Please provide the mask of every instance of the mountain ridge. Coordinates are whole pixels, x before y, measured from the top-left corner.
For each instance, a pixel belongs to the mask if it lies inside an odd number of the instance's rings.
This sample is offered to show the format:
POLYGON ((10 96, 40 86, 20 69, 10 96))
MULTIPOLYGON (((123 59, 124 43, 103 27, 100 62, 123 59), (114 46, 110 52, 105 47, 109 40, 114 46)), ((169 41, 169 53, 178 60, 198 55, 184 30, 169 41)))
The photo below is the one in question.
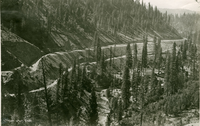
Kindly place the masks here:
POLYGON ((168 14, 173 14, 173 15, 177 14, 182 15, 185 13, 186 14, 191 14, 196 13, 200 14, 200 11, 195 11, 187 9, 176 9, 162 8, 158 8, 160 12, 161 11, 163 13, 165 13, 167 11, 168 14))

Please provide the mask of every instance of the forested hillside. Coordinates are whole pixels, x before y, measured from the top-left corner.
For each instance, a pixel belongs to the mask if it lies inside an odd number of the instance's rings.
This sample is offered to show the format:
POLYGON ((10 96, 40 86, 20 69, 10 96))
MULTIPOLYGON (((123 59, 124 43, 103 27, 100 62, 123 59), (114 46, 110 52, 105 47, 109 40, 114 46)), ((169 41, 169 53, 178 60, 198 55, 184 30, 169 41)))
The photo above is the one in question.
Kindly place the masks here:
POLYGON ((181 126, 192 123, 198 122, 199 112, 199 87, 198 83, 199 77, 199 52, 198 48, 199 38, 192 33, 199 33, 199 29, 195 27, 198 23, 198 16, 193 19, 191 18, 191 22, 186 22, 186 17, 193 17, 195 15, 187 15, 178 17, 174 17, 166 13, 162 14, 158 9, 137 0, 1 0, 1 42, 2 49, 1 94, 1 126, 8 126, 100 126, 153 126, 170 125, 181 126), (192 21, 195 25, 189 25, 192 21))
POLYGON ((187 38, 189 35, 189 37, 193 39, 191 40, 195 43, 200 44, 200 43, 198 43, 200 39, 200 14, 196 13, 190 14, 185 14, 185 13, 181 15, 173 15, 169 16, 171 17, 171 25, 178 30, 178 31, 182 36, 187 38))
MULTIPOLYGON (((160 13, 157 8, 153 8, 150 4, 148 5, 142 4, 136 1, 128 0, 124 1, 118 0, 85 0, 81 1, 77 0, 58 0, 34 0, 36 1, 28 0, 2 0, 1 3, 2 26, 7 28, 11 32, 17 35, 23 39, 36 46, 45 53, 48 53, 62 51, 67 51, 77 49, 83 49, 87 47, 91 47, 95 44, 94 39, 95 34, 99 34, 100 36, 101 45, 110 45, 114 43, 122 43, 133 42, 138 40, 142 40, 142 36, 147 33, 151 39, 155 35, 164 39, 172 39, 181 38, 177 32, 170 25, 170 19, 168 15, 160 13)), ((23 63, 27 65, 32 64, 28 61, 25 61, 29 63, 23 63)), ((6 67, 7 70, 11 69, 11 67, 6 67)), ((4 59, 3 62, 7 62, 4 59)), ((23 51, 23 48, 20 49, 23 51)))

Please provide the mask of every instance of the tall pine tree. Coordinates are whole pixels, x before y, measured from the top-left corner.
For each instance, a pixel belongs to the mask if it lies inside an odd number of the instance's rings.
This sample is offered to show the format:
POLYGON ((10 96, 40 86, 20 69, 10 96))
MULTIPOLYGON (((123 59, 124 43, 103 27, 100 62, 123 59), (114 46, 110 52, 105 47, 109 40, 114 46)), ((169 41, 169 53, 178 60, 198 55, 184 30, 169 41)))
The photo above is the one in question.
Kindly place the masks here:
POLYGON ((170 76, 169 81, 171 86, 169 87, 171 87, 170 91, 172 94, 176 93, 178 89, 176 88, 178 88, 177 79, 177 75, 178 75, 176 67, 176 43, 173 44, 172 54, 172 58, 170 64, 170 76))
POLYGON ((137 61, 138 63, 137 54, 137 44, 134 44, 133 51, 134 49, 133 60, 133 69, 137 67, 137 61))
POLYGON ((130 46, 130 44, 128 44, 126 48, 126 63, 129 69, 132 68, 132 52, 130 46))
POLYGON ((90 103, 90 109, 91 107, 89 118, 89 122, 90 126, 96 126, 98 122, 97 123, 98 119, 98 115, 97 104, 97 100, 95 90, 93 87, 92 89, 90 103))
POLYGON ((129 73, 129 69, 127 65, 126 65, 124 69, 123 77, 121 91, 122 89, 122 99, 123 109, 126 109, 128 107, 129 103, 130 94, 129 90, 130 88, 130 80, 128 79, 130 79, 129 75, 130 77, 129 73))
POLYGON ((170 81, 169 77, 170 79, 170 65, 171 61, 169 60, 171 60, 171 56, 168 50, 166 56, 165 70, 165 75, 164 80, 165 82, 164 87, 164 91, 165 95, 169 96, 167 95, 169 95, 170 84, 169 79, 170 81))
POLYGON ((143 43, 142 56, 142 67, 145 68, 147 67, 147 39, 144 35, 143 40, 144 42, 143 43))

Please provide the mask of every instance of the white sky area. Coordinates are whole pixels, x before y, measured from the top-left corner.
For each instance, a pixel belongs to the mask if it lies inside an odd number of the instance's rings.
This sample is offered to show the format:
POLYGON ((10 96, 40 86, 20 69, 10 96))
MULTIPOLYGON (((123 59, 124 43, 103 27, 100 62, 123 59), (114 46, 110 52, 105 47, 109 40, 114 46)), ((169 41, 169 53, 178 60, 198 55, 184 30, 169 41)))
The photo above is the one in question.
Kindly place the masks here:
MULTIPOLYGON (((159 8, 163 8, 174 9, 186 9, 194 11, 198 11, 199 13, 200 9, 200 3, 198 3, 194 0, 144 0, 143 1, 145 3, 149 3, 149 1, 151 5, 156 6, 159 8)), ((141 2, 142 0, 140 0, 141 2)))

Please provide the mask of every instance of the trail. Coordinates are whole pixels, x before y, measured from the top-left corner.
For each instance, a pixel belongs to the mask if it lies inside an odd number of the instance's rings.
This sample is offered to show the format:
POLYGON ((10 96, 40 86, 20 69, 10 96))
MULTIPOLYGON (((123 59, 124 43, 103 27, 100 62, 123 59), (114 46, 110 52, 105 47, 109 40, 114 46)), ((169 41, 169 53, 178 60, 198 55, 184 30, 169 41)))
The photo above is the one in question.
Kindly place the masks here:
MULTIPOLYGON (((29 93, 32 93, 42 91, 46 88, 42 87, 41 88, 34 90, 29 91, 29 93)), ((48 89, 56 85, 58 81, 59 80, 55 80, 54 82, 47 86, 47 90, 48 89)))
MULTIPOLYGON (((109 102, 107 98, 105 97, 98 96, 97 98, 98 110, 98 119, 99 117, 98 123, 103 126, 106 126, 106 123, 108 119, 108 115, 110 112, 109 106, 109 102)), ((82 52, 86 50, 93 50, 93 48, 87 48, 84 50, 75 50, 68 52, 56 52, 48 54, 43 56, 36 62, 30 67, 32 71, 36 71, 38 68, 40 62, 42 58, 49 56, 53 56, 57 54, 61 54, 62 55, 68 53, 78 52, 82 52)), ((112 47, 125 47, 128 45, 126 44, 116 44, 118 45, 113 45, 103 46, 102 49, 106 49, 112 47)), ((53 83, 49 84, 47 87, 47 89, 54 87, 58 82, 58 78, 57 80, 54 80, 53 83)), ((41 88, 29 91, 29 93, 33 93, 43 91, 44 89, 44 87, 41 87, 41 88)), ((121 55, 123 56, 113 57, 111 58, 113 59, 117 59, 126 58, 126 55, 121 55)), ((173 42, 175 42, 175 40, 168 40, 164 40, 163 43, 162 42, 161 43, 161 47, 162 45, 164 43, 173 42)), ((137 45, 141 48, 143 44, 144 43, 137 43, 137 45)), ((154 43, 152 42, 148 42, 148 45, 152 45, 154 43)), ((82 62, 84 63, 80 63, 80 65, 83 65, 89 62, 82 62)), ((91 62, 88 64, 96 64, 96 62, 91 62)), ((71 71, 72 69, 72 67, 68 68, 68 71, 71 71)), ((162 51, 164 52, 169 49, 167 47, 166 49, 162 51)), ((110 60, 109 58, 104 61, 108 61, 110 60)), ((14 94, 10 94, 10 96, 14 96, 14 94)), ((176 40, 177 41, 184 41, 182 40, 176 40)), ((137 54, 140 55, 141 55, 141 52, 137 54)), ((134 43, 132 43, 131 45, 132 47, 134 43)), ((149 53, 148 53, 149 55, 151 54, 149 53)))
MULTIPOLYGON (((77 52, 84 51, 84 50, 72 50, 74 51, 66 52, 57 52, 48 54, 41 57, 37 62, 33 64, 30 68, 32 71, 36 71, 38 69, 39 63, 40 62, 42 58, 53 55, 67 53, 77 52)), ((102 49, 113 47, 125 47, 128 45, 126 44, 116 44, 118 45, 113 45, 103 46, 102 49)), ((163 43, 161 41, 161 47, 162 45, 162 44, 168 42, 166 43, 171 42, 183 41, 185 39, 181 39, 179 40, 163 40, 162 39, 163 43)), ((114 58, 114 60, 124 58, 126 58, 126 55, 121 55, 123 56, 114 57, 110 58, 113 60, 114 58)), ((40 91, 44 90, 44 87, 41 87, 41 88, 29 91, 31 93, 40 91)), ((56 85, 57 84, 57 80, 54 81, 54 82, 47 86, 47 88, 50 88, 56 85)), ((85 50, 93 50, 93 48, 86 48, 85 50)), ((80 65, 83 65, 89 62, 82 62, 84 63, 80 63, 80 65)), ((91 62, 88 64, 96 64, 96 62, 91 62)), ((68 68, 68 71, 71 71, 72 69, 72 67, 68 68)), ((167 49, 163 50, 164 53, 166 51, 169 50, 168 47, 167 49)), ((142 44, 141 45, 144 43, 137 43, 137 45, 138 45, 142 44)), ((111 59, 109 58, 104 61, 108 61, 111 59)), ((148 42, 148 44, 152 44, 152 42, 148 42)), ((140 56, 141 54, 139 53, 138 55, 140 56)), ((152 53, 148 53, 149 55, 152 53)), ((135 43, 130 44, 132 45, 135 43)))
MULTIPOLYGON (((83 52, 87 50, 94 50, 94 48, 85 48, 85 50, 75 50, 71 51, 59 52, 50 53, 43 56, 34 63, 30 68, 32 71, 36 71, 38 68, 38 66, 42 58, 50 56, 54 56, 58 54, 63 55, 76 52, 83 52)), ((179 39, 175 40, 161 40, 161 47, 163 48, 163 52, 171 49, 170 48, 169 46, 167 49, 166 44, 167 44, 171 45, 173 41, 174 42, 182 42, 186 39, 179 39)), ((128 45, 126 44, 116 44, 114 45, 102 46, 101 49, 108 49, 112 47, 112 48, 117 47, 115 48, 125 47, 128 45)), ((142 50, 142 47, 143 43, 139 42, 141 43, 131 43, 130 46, 133 46, 133 44, 137 44, 138 48, 138 53, 140 54, 142 50)), ((148 44, 148 46, 152 46, 153 44, 153 42, 149 41, 148 44)), ((124 56, 123 58, 125 58, 124 56)), ((114 59, 116 59, 115 57, 114 59)))

